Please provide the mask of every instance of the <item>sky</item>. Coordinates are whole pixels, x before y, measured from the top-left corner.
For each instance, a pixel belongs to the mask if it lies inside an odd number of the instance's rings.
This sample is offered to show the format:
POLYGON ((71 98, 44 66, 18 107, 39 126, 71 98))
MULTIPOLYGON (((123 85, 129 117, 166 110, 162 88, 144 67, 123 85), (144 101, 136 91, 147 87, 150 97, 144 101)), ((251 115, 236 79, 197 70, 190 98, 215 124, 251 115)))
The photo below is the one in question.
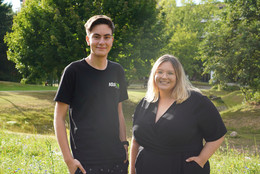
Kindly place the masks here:
POLYGON ((13 11, 17 11, 20 7, 20 0, 4 0, 4 3, 8 3, 13 4, 13 8, 12 6, 13 11))
MULTIPOLYGON (((13 4, 13 8, 12 6, 13 11, 17 11, 20 7, 20 0, 4 0, 4 3, 9 3, 13 4)), ((176 0, 177 6, 179 6, 181 1, 182 0, 176 0)), ((195 3, 199 4, 201 0, 195 0, 195 3)))

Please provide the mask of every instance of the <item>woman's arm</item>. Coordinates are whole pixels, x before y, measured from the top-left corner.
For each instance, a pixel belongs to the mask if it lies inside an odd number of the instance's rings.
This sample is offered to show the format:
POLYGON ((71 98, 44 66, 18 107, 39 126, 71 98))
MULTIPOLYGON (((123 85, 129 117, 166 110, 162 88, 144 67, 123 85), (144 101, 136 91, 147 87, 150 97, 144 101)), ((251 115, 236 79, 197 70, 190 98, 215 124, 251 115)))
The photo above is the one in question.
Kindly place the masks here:
POLYGON ((215 141, 210 142, 206 142, 202 150, 199 155, 200 156, 197 156, 191 157, 186 160, 186 162, 189 162, 194 161, 203 168, 205 164, 208 160, 215 152, 220 146, 224 140, 224 136, 215 141))
POLYGON ((130 174, 134 174, 136 173, 135 170, 135 165, 136 159, 139 149, 140 145, 138 144, 134 138, 135 137, 132 137, 130 153, 130 174))

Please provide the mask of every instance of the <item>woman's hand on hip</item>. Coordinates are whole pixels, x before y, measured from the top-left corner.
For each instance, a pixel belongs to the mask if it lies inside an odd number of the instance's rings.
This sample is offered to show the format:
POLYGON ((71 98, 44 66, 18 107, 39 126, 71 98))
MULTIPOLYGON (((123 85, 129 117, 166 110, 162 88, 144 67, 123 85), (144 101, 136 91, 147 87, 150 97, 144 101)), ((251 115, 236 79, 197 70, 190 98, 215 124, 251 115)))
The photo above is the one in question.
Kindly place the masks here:
POLYGON ((207 161, 206 161, 202 159, 198 156, 193 156, 195 157, 191 157, 187 159, 186 158, 186 162, 190 162, 194 161, 195 162, 202 168, 203 168, 205 164, 207 161))

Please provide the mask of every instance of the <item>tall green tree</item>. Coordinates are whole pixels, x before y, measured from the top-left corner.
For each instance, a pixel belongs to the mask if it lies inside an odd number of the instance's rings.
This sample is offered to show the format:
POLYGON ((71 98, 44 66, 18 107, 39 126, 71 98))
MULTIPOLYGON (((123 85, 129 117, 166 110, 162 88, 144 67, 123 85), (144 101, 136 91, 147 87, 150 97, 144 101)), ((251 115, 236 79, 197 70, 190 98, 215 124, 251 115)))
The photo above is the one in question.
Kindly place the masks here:
POLYGON ((260 27, 260 13, 259 8, 260 4, 260 0, 254 0, 250 1, 246 0, 228 0, 225 7, 218 16, 215 17, 219 20, 212 21, 207 30, 207 34, 200 48, 201 50, 202 59, 206 68, 205 71, 214 71, 214 80, 221 84, 225 84, 229 82, 234 82, 239 84, 244 92, 246 99, 249 99, 254 93, 260 89, 260 59, 259 61, 260 53, 259 47, 260 43, 259 29, 260 27))
POLYGON ((79 26, 80 20, 69 7, 68 2, 60 3, 58 9, 52 1, 41 1, 33 0, 31 1, 26 1, 21 10, 14 19, 13 23, 12 32, 8 33, 5 39, 9 48, 8 53, 8 58, 16 64, 16 66, 23 77, 24 82, 29 83, 41 83, 48 78, 51 82, 60 75, 64 66, 73 60, 78 59, 84 56, 84 37, 79 38, 78 33, 83 36, 82 30, 79 26))
POLYGON ((3 0, 0 0, 0 63, 0 80, 11 81, 15 81, 19 80, 19 75, 15 68, 15 64, 7 59, 7 53, 6 55, 7 48, 6 44, 4 42, 4 36, 8 30, 9 31, 10 31, 12 26, 12 22, 13 16, 14 14, 12 10, 12 6, 9 4, 5 4, 4 5, 3 0))
POLYGON ((85 41, 85 32, 84 25, 87 19, 96 14, 104 14, 112 18, 116 26, 115 37, 115 41, 112 49, 109 55, 109 59, 121 63, 125 68, 128 80, 135 77, 140 77, 147 73, 150 68, 150 59, 154 58, 159 50, 158 41, 159 33, 157 21, 157 17, 158 11, 155 0, 142 0, 138 1, 132 0, 76 0, 33 0, 26 1, 21 10, 14 19, 14 24, 11 32, 7 34, 6 39, 9 48, 8 55, 9 59, 16 63, 16 66, 22 74, 25 80, 29 83, 40 83, 46 79, 54 79, 59 78, 64 67, 72 61, 80 59, 87 56, 89 50, 85 41))
POLYGON ((163 8, 162 12, 167 22, 167 30, 164 36, 167 43, 166 47, 161 51, 164 53, 169 53, 174 55, 179 58, 183 65, 186 72, 191 80, 200 80, 203 70, 202 61, 196 58, 199 57, 199 45, 202 40, 204 33, 204 29, 207 25, 206 22, 210 19, 214 12, 214 11, 218 10, 218 5, 217 1, 204 0, 202 4, 198 5, 191 0, 187 1, 182 1, 182 6, 176 6, 176 0, 162 0, 161 5, 163 8))

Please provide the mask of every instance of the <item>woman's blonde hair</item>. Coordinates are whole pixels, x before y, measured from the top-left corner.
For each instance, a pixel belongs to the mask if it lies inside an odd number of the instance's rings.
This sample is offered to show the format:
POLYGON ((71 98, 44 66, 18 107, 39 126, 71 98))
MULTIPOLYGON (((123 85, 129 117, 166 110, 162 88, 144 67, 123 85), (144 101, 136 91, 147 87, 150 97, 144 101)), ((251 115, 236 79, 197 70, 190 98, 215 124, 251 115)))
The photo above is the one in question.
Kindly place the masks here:
POLYGON ((176 77, 176 84, 171 94, 174 99, 175 99, 177 104, 181 103, 187 99, 190 95, 190 91, 196 91, 200 92, 200 90, 192 85, 186 76, 182 65, 177 58, 172 55, 166 54, 162 56, 154 63, 154 64, 151 70, 150 75, 148 82, 146 95, 145 97, 148 102, 156 102, 159 98, 159 90, 155 83, 155 74, 158 68, 162 63, 166 62, 170 62, 172 65, 175 71, 176 77))

